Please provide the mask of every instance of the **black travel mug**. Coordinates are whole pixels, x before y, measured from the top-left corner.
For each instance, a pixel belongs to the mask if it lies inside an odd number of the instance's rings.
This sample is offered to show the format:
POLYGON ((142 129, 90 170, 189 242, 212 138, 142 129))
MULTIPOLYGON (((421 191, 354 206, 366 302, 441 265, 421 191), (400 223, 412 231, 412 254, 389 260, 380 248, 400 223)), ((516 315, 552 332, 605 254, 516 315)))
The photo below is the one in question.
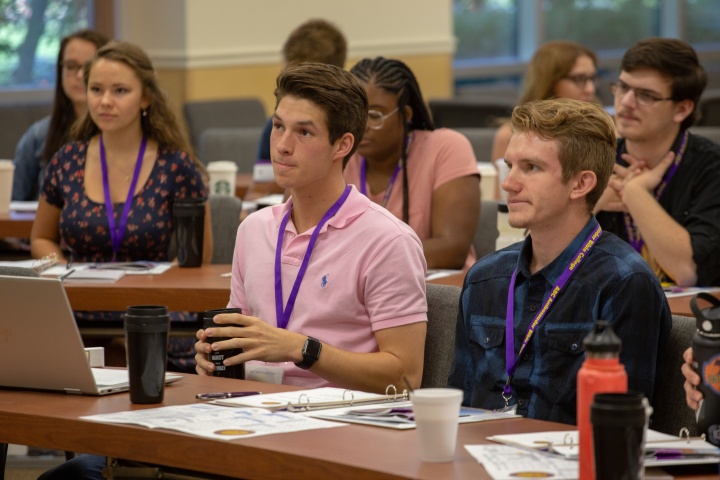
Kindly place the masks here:
POLYGON ((205 215, 205 202, 200 200, 181 199, 183 200, 176 200, 173 207, 173 214, 176 226, 175 230, 176 235, 178 266, 182 267, 199 267, 202 263, 205 215))
POLYGON ((142 306, 131 306, 127 308, 124 318, 124 325, 126 340, 126 357, 129 377, 130 397, 132 403, 143 404, 161 403, 163 399, 167 358, 167 351, 170 323, 167 306, 144 305, 142 306))
POLYGON ((625 393, 599 393, 595 395, 590 414, 592 423, 596 480, 638 480, 643 477, 644 461, 644 437, 648 415, 646 403, 641 393, 629 391, 625 393))
MULTIPOLYGON (((244 351, 240 348, 229 349, 214 351, 209 354, 209 358, 215 364, 215 370, 212 376, 240 379, 245 379, 245 369, 243 364, 228 366, 224 365, 223 361, 227 358, 237 355, 244 351)), ((231 324, 219 324, 214 322, 214 317, 219 314, 232 313, 242 314, 241 308, 225 308, 223 309, 216 309, 205 311, 203 317, 203 329, 214 327, 241 327, 241 325, 231 324)), ((209 343, 213 343, 229 339, 224 337, 212 337, 208 339, 209 343)))

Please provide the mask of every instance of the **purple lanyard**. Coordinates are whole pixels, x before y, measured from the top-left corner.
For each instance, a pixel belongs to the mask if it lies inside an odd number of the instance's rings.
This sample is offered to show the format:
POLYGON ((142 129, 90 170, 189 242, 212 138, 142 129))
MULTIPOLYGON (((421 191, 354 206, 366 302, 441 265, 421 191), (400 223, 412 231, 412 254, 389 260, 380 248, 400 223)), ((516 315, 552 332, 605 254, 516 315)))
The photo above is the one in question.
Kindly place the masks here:
POLYGON ((119 225, 116 229, 113 205, 111 199, 106 156, 102 134, 100 134, 100 154, 106 211, 110 230, 113 254, 113 261, 115 261, 119 250, 123 240, 130 208, 141 169, 147 142, 145 135, 143 135, 140 148, 136 162, 134 173, 120 220, 119 225))
MULTIPOLYGON (((689 136, 689 132, 686 130, 683 135, 681 142, 673 162, 666 172, 661 182, 656 188, 654 194, 655 200, 659 200, 664 191, 676 172, 683 157, 689 136)), ((623 216, 628 241, 633 248, 639 253, 641 253, 644 242, 639 233, 632 217, 629 213, 624 213, 623 216)), ((618 154, 618 159, 621 157, 618 154)))
POLYGON ((318 224, 313 231, 294 284, 289 296, 287 304, 283 311, 283 298, 281 268, 281 257, 284 235, 290 216, 292 209, 292 205, 285 215, 280 224, 276 248, 275 261, 275 290, 276 316, 277 326, 284 329, 286 328, 293 310, 299 289, 308 266, 310 258, 320 231, 325 223, 331 219, 338 211, 344 203, 349 195, 351 188, 348 184, 340 197, 329 209, 323 216, 318 224))
MULTIPOLYGON (((385 192, 381 206, 386 207, 388 201, 393 189, 394 184, 401 169, 401 162, 399 161, 395 168, 385 192)), ((360 192, 364 195, 368 197, 366 180, 367 160, 363 157, 361 164, 360 173, 360 192)))
POLYGON ((507 405, 512 396, 511 381, 521 357, 538 327, 542 322, 553 303, 570 278, 578 269, 582 261, 587 257, 603 232, 597 220, 595 228, 560 276, 546 299, 542 307, 529 326, 517 355, 514 355, 514 291, 517 272, 517 267, 512 275, 508 292, 506 320, 506 371, 508 376, 502 395, 507 405))

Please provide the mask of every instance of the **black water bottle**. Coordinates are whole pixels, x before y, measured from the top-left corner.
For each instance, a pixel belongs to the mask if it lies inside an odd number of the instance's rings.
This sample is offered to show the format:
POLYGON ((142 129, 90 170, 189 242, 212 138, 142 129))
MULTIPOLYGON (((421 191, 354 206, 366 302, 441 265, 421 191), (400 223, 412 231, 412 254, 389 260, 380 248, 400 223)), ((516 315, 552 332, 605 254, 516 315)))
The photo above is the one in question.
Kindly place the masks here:
POLYGON ((707 435, 707 440, 715 445, 720 447, 720 300, 709 294, 701 292, 692 299, 690 304, 697 321, 697 329, 693 339, 693 354, 694 358, 693 367, 702 379, 698 388, 703 394, 704 398, 697 413, 697 420, 698 430, 707 435), (710 303, 712 307, 700 310, 697 305, 697 299, 701 299, 710 303))

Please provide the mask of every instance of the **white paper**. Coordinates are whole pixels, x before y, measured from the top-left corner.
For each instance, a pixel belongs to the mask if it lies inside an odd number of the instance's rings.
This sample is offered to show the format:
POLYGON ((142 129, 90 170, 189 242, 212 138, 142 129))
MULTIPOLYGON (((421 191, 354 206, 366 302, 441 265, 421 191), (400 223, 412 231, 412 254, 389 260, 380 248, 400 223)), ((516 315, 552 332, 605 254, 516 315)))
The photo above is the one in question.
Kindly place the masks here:
POLYGON ((578 463, 574 461, 508 446, 502 445, 465 445, 465 449, 482 465, 490 476, 496 480, 516 480, 520 478, 551 478, 555 480, 575 480, 579 477, 578 463))
MULTIPOLYGON (((682 440, 677 437, 648 429, 646 434, 645 447, 648 452, 658 449, 674 449, 693 450, 697 453, 708 453, 709 457, 664 458, 646 457, 644 462, 645 466, 662 466, 716 463, 720 462, 720 449, 707 442, 699 440, 682 440)), ((524 449, 546 450, 570 459, 577 460, 579 454, 578 431, 549 431, 536 433, 496 435, 486 439, 511 446, 517 446, 524 449)))
MULTIPOLYGON (((374 404, 314 411, 308 412, 303 414, 317 418, 389 428, 404 430, 416 428, 412 411, 412 403, 408 401, 400 402, 374 404), (408 410, 407 412, 401 411, 395 413, 391 410, 408 410), (361 416, 358 411, 368 413, 361 416), (409 418, 403 418, 406 414, 409 418)), ((461 407, 457 423, 468 423, 515 418, 520 416, 510 412, 506 413, 501 413, 489 410, 461 407)))
POLYGON ((425 279, 427 281, 446 277, 457 274, 462 273, 462 270, 442 269, 431 269, 426 272, 425 279))
POLYGON ((352 391, 340 388, 330 387, 323 387, 314 389, 258 395, 217 400, 212 403, 228 406, 264 408, 274 410, 286 409, 288 405, 297 406, 308 405, 312 407, 318 404, 329 402, 346 402, 357 401, 376 400, 381 401, 387 397, 383 395, 358 391, 352 391))
MULTIPOLYGON (((123 272, 127 275, 155 275, 162 274, 174 266, 173 262, 118 262, 117 267, 113 267, 111 263, 104 263, 100 264, 94 263, 73 263, 70 268, 78 272, 123 272), (138 269, 134 269, 128 266, 133 264, 146 266, 149 268, 138 269), (96 268, 99 266, 104 268, 96 268)), ((42 272, 41 276, 54 277, 58 277, 68 272, 66 265, 57 265, 42 272)), ((114 278, 117 276, 113 273, 107 273, 105 278, 114 278)), ((72 274, 71 277, 79 278, 79 275, 72 274)))
POLYGON ((10 206, 10 211, 23 212, 36 212, 38 207, 38 201, 11 201, 10 206))
POLYGON ((701 292, 707 292, 711 293, 720 291, 717 287, 681 287, 673 286, 671 287, 663 287, 664 293, 665 291, 666 298, 673 298, 678 297, 689 296, 694 295, 701 292))
POLYGON ((221 440, 230 440, 260 436, 264 435, 343 426, 341 423, 320 420, 289 412, 272 412, 264 409, 252 408, 228 408, 211 404, 199 403, 181 406, 174 406, 80 417, 80 419, 104 423, 114 423, 138 425, 150 428, 168 429, 202 437, 221 440))

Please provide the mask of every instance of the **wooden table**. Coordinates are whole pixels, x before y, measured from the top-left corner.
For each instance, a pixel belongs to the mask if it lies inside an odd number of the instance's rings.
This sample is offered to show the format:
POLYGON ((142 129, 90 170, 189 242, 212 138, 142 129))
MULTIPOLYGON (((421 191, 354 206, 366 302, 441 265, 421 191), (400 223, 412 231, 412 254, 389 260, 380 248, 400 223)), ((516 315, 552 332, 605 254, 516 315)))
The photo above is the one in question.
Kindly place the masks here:
MULTIPOLYGON (((672 314, 691 317, 695 316, 692 312, 690 306, 690 301, 695 295, 687 295, 685 296, 669 298, 668 301, 672 314)), ((451 285, 462 287, 465 275, 464 273, 460 273, 432 280, 427 283, 451 285)), ((720 299, 720 289, 713 289, 709 292, 716 297, 720 299)), ((702 308, 704 308, 708 305, 701 304, 702 308)))
POLYGON ((23 212, 11 211, 7 214, 0 214, 0 238, 9 238, 13 237, 22 238, 30 238, 31 230, 35 216, 35 212, 23 212))
MULTIPOLYGON (((0 397, 0 442, 34 445, 40 447, 111 456, 235 478, 258 479, 315 479, 322 478, 369 479, 489 479, 487 472, 464 450, 463 445, 487 443, 486 436, 499 434, 572 429, 572 426, 527 419, 514 419, 460 425, 457 446, 453 463, 420 463, 416 430, 403 431, 360 425, 265 436, 243 440, 223 441, 207 439, 167 430, 155 430, 136 426, 105 424, 80 420, 80 416, 174 405, 195 403, 195 393, 240 390, 260 390, 267 393, 293 389, 286 386, 191 375, 186 375, 180 382, 166 388, 164 404, 155 405, 131 405, 128 393, 99 397, 79 396, 56 393, 2 390, 0 397)), ((703 479, 717 478, 716 475, 682 476, 682 478, 703 479)))
POLYGON ((128 305, 141 305, 146 304, 165 305, 172 311, 191 311, 198 312, 206 310, 226 307, 230 293, 230 278, 220 276, 231 271, 230 264, 211 264, 195 268, 182 268, 175 266, 161 275, 126 275, 117 282, 109 284, 89 283, 65 283, 65 289, 73 310, 111 310, 124 311, 128 305))

